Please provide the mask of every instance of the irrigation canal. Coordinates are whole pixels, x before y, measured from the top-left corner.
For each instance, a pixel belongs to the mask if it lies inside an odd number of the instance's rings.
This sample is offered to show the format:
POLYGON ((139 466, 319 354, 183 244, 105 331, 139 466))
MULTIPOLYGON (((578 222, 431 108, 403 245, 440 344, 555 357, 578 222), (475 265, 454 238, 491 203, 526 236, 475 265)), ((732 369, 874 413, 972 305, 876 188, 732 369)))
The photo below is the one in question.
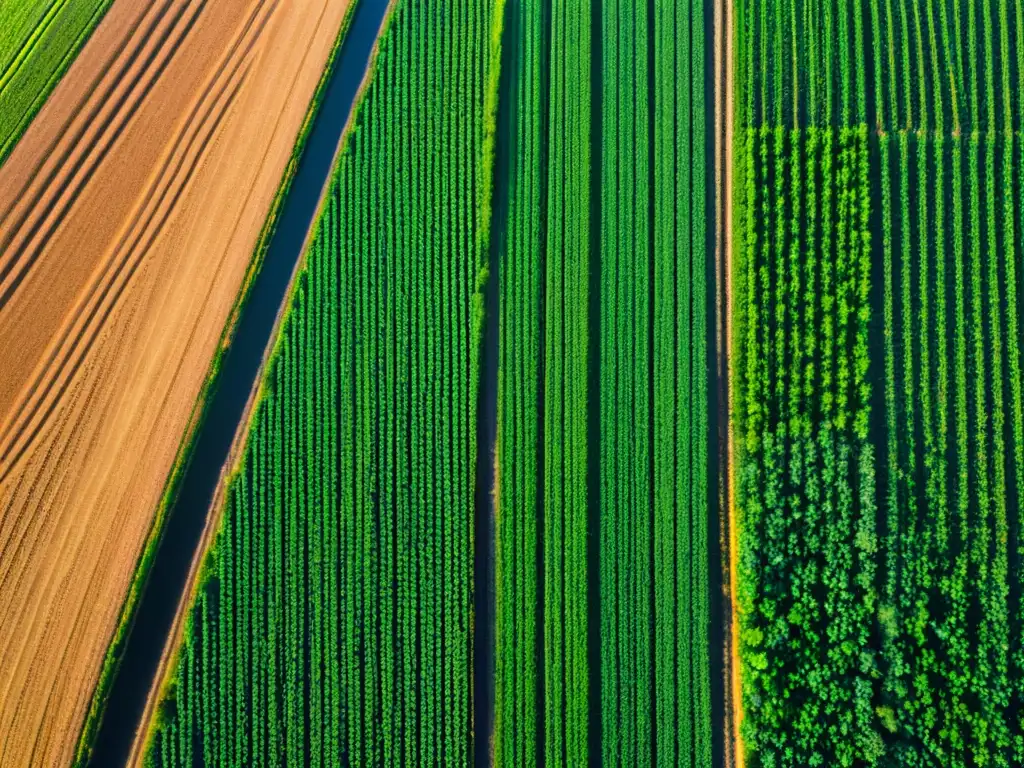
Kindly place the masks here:
POLYGON ((96 737, 90 763, 95 768, 125 765, 188 577, 195 549, 199 544, 218 481, 258 375, 278 315, 317 208, 354 101, 365 74, 388 4, 387 0, 359 0, 351 24, 333 64, 323 98, 301 156, 295 178, 283 202, 276 231, 243 308, 195 438, 193 452, 181 478, 177 497, 170 508, 148 580, 142 591, 96 737))

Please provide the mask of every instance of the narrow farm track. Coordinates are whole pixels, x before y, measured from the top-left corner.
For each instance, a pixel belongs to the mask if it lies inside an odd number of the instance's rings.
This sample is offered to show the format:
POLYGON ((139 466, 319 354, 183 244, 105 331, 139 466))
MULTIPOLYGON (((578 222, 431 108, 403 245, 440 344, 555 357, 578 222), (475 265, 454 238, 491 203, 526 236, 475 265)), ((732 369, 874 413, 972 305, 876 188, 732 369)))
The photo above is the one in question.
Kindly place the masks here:
POLYGON ((348 0, 159 0, 117 0, 0 171, 0 642, 6 670, 0 685, 0 765, 55 765, 69 761, 131 579, 198 397, 313 95, 349 4, 348 0))
POLYGON ((737 369, 734 356, 733 279, 733 121, 735 115, 733 69, 735 46, 732 4, 726 0, 715 0, 714 4, 715 186, 717 237, 716 276, 718 376, 720 429, 719 434, 719 514, 723 524, 719 547, 723 556, 723 601, 727 604, 723 616, 723 676, 725 730, 723 762, 727 768, 744 768, 745 762, 740 728, 743 718, 741 671, 739 652, 739 617, 737 595, 738 522, 736 504, 734 435, 732 430, 734 401, 732 383, 737 369))

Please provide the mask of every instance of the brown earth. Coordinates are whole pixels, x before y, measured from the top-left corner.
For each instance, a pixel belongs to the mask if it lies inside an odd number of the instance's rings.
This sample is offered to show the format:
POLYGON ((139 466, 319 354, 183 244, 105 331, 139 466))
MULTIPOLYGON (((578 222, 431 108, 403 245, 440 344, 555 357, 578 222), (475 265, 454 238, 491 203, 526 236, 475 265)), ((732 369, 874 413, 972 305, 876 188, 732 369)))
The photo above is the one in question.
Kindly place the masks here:
POLYGON ((350 0, 117 0, 0 172, 0 660, 0 765, 51 766, 70 763, 105 653, 175 457, 320 76, 350 0))
MULTIPOLYGON (((171 629, 164 646, 153 683, 146 700, 142 717, 136 730, 127 764, 131 768, 142 766, 153 735, 157 711, 167 692, 184 639, 185 620, 193 606, 200 583, 203 563, 220 530, 229 485, 242 468, 246 445, 256 413, 256 406, 264 396, 265 372, 294 293, 296 280, 306 268, 310 245, 316 233, 315 225, 307 233, 301 251, 301 255, 293 270, 285 296, 277 315, 256 376, 214 493, 199 544, 193 556, 186 584, 177 607, 171 629)), ((379 45, 379 38, 372 50, 366 70, 357 92, 332 163, 332 169, 336 166, 358 106, 373 76, 379 45)), ((325 180, 317 208, 321 212, 329 195, 334 177, 332 172, 325 180)), ((386 28, 398 0, 390 0, 380 28, 386 28)))

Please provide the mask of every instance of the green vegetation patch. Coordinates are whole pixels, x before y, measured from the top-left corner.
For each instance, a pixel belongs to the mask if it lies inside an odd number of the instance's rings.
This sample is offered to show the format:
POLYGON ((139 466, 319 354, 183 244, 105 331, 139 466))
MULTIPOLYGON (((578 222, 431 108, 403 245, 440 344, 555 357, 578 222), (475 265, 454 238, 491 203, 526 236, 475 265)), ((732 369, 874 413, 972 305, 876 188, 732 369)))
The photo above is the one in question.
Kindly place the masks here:
POLYGON ((875 624, 877 555, 875 449, 868 439, 871 390, 867 380, 870 266, 867 128, 793 130, 767 127, 747 130, 741 142, 737 172, 740 199, 737 238, 737 312, 742 318, 744 348, 735 436, 738 442, 739 594, 745 746, 758 765, 853 765, 878 758, 882 745, 873 704, 880 661, 871 646, 875 624))
POLYGON ((0 0, 0 165, 4 162, 18 140, 46 100, 111 4, 111 0, 0 0))
POLYGON ((508 135, 498 135, 510 157, 507 230, 500 258, 496 563, 496 662, 495 761, 502 766, 534 766, 539 754, 546 755, 547 765, 584 765, 587 758, 589 698, 587 544, 589 525, 587 499, 587 390, 590 236, 589 226, 590 22, 589 2, 577 1, 555 5, 550 19, 541 1, 510 5, 505 43, 515 55, 507 79, 515 91, 501 94, 503 108, 515 115, 508 135), (549 67, 544 48, 552 46, 549 67))
POLYGON ((648 5, 605 3, 603 8, 599 391, 601 748, 604 765, 711 766, 712 730, 709 624, 710 588, 708 523, 709 363, 707 340, 709 279, 706 122, 712 105, 706 94, 704 4, 688 0, 648 5))
POLYGON ((493 5, 483 0, 466 0, 441 9, 430 4, 398 0, 380 40, 373 76, 353 119, 304 266, 297 278, 252 417, 240 465, 228 485, 221 529, 190 612, 186 636, 146 759, 149 765, 466 765, 470 760, 473 519, 479 319, 474 312, 487 243, 481 216, 489 185, 487 120, 493 5))
POLYGON ((508 158, 508 213, 500 245, 497 493, 495 764, 502 766, 583 766, 595 758, 609 765, 709 765, 712 751, 708 466, 709 416, 706 82, 704 5, 685 1, 654 4, 545 3, 538 0, 509 5, 504 48, 510 52, 500 108, 508 123, 497 136, 508 158))
POLYGON ((887 535, 883 601, 878 612, 886 668, 878 707, 892 713, 891 730, 899 740, 892 752, 909 762, 922 753, 950 765, 1017 765, 1024 759, 1024 729, 1019 717, 1024 690, 1021 535, 1024 476, 1024 413, 1019 312, 1022 196, 1020 137, 1011 133, 959 138, 901 133, 881 139, 884 320, 886 511, 887 535))
POLYGON ((1024 287, 1020 259, 1023 210, 1020 77, 1024 69, 1024 16, 1019 2, 874 0, 865 4, 783 0, 743 0, 739 6, 738 86, 741 94, 736 143, 736 337, 741 357, 738 393, 741 647, 747 757, 752 766, 1012 766, 1024 762, 1024 613, 1020 597, 1024 588, 1024 413, 1019 298, 1024 287))

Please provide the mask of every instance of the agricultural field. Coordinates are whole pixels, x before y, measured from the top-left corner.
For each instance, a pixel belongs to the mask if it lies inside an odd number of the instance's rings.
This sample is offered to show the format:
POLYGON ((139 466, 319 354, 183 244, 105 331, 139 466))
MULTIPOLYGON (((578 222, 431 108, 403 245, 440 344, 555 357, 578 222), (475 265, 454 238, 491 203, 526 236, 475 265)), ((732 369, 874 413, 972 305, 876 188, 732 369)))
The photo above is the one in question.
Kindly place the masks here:
POLYGON ((1011 768, 1024 765, 1024 261, 1024 2, 1017 0, 293 0, 0 0, 0 659, 0 766, 404 766, 770 768, 1011 768))
POLYGON ((110 6, 113 0, 49 0, 42 2, 27 0, 3 0, 0 4, 0 166, 4 162, 19 138, 68 68, 110 6))
POLYGON ((599 556, 601 757, 604 765, 657 766, 708 766, 712 760, 712 647, 709 633, 711 589, 709 522, 714 515, 709 477, 710 358, 708 341, 711 208, 708 204, 708 110, 705 11, 703 3, 681 0, 639 8, 606 2, 603 8, 600 213, 598 408, 599 556))
POLYGON ((741 640, 745 749, 757 765, 1018 765, 1024 758, 1024 735, 1019 717, 1024 669, 1021 665, 1021 485, 1024 481, 1019 314, 1022 189, 1020 138, 1021 10, 1008 3, 871 3, 863 10, 832 4, 749 2, 740 9, 737 145, 736 341, 742 356, 734 430, 739 447, 741 640))
POLYGON ((746 749, 763 754, 781 754, 809 741, 803 760, 811 760, 819 740, 833 744, 836 761, 872 742, 876 734, 871 692, 872 661, 856 651, 869 645, 877 599, 874 588, 877 548, 874 448, 868 440, 871 406, 867 356, 870 276, 867 133, 864 127, 849 129, 748 128, 737 157, 737 193, 742 196, 737 271, 738 345, 742 345, 741 411, 733 425, 740 455, 737 477, 740 512, 739 591, 746 749), (820 730, 830 704, 838 710, 831 731, 820 730))
POLYGON ((358 116, 350 128, 305 266, 300 273, 250 421, 241 459, 225 490, 222 522, 185 620, 184 638, 149 737, 146 761, 154 766, 229 763, 465 764, 480 749, 501 765, 586 764, 600 727, 599 748, 610 763, 655 764, 702 765, 711 759, 708 417, 705 71, 701 9, 688 5, 648 16, 631 12, 601 14, 607 30, 630 30, 627 47, 605 52, 601 94, 589 92, 591 20, 581 7, 558 9, 547 29, 543 4, 462 3, 451 8, 411 1, 395 3, 358 116), (476 619, 473 525, 481 354, 482 288, 491 268, 498 282, 497 429, 494 463, 496 625, 493 738, 477 731, 472 633, 476 619), (628 186, 598 194, 589 152, 597 146, 606 179, 628 178, 628 186), (633 98, 650 73, 668 98, 655 104, 633 98), (695 43, 647 51, 648 23, 664 43, 678 35, 695 43), (588 234, 597 214, 606 243, 599 249, 588 234), (621 69, 636 49, 651 68, 621 69), (591 492, 610 501, 592 518, 591 492), (656 199, 655 217, 633 200, 656 199), (573 55, 541 56, 549 43, 573 55), (672 74, 678 63, 690 74, 681 85, 672 74), (603 441, 587 440, 594 423, 603 441), (597 553, 602 571, 586 564, 597 553))
POLYGON ((587 435, 589 244, 589 135, 591 99, 589 84, 589 5, 569 2, 555 11, 546 30, 542 2, 514 3, 507 14, 516 67, 504 79, 515 86, 508 109, 515 114, 514 134, 500 137, 514 143, 508 159, 508 218, 499 270, 501 315, 498 324, 498 442, 495 453, 496 492, 495 509, 496 658, 494 759, 498 765, 535 765, 538 754, 547 755, 549 765, 577 765, 587 757, 589 704, 587 544, 588 540, 587 435), (550 61, 542 51, 550 45, 550 61))
POLYGON ((544 3, 521 3, 506 17, 506 44, 513 52, 498 108, 510 114, 498 142, 508 141, 508 211, 499 258, 498 440, 496 454, 496 669, 494 763, 501 765, 582 765, 601 756, 607 764, 652 765, 656 748, 662 765, 706 764, 711 752, 708 533, 708 397, 704 19, 702 6, 678 2, 654 13, 604 4, 599 18, 591 17, 589 5, 558 7, 546 28, 544 3), (594 24, 601 24, 604 47, 599 55, 588 48, 594 24), (647 98, 647 78, 653 78, 656 98, 647 98))
POLYGON ((206 381, 247 281, 261 235, 349 5, 328 0, 283 4, 164 2, 115 2, 0 169, 0 621, 0 650, 4 671, 0 685, 0 766, 67 765, 78 751, 79 738, 99 714, 117 650, 148 564, 148 547, 162 525, 166 490, 200 414, 206 381), (301 39, 304 56, 290 54, 301 39))
POLYGON ((478 294, 488 237, 483 213, 489 193, 491 98, 496 57, 492 43, 495 6, 475 0, 444 6, 400 0, 392 5, 370 80, 346 137, 308 254, 294 287, 250 422, 241 461, 227 488, 221 526, 190 609, 176 667, 145 756, 146 765, 466 765, 471 758, 473 509, 480 308, 478 294))
MULTIPOLYGON (((881 610, 882 656, 890 670, 882 685, 881 700, 895 715, 896 755, 910 765, 933 759, 953 764, 1014 765, 1024 761, 1024 732, 1019 714, 1024 695, 1024 634, 1021 512, 1024 460, 1020 357, 1023 346, 1017 297, 1024 288, 1020 268, 1024 183, 1022 174, 1020 85, 1024 12, 1003 3, 984 9, 969 7, 931 33, 921 55, 905 57, 877 87, 878 121, 893 126, 878 139, 882 196, 879 222, 884 258, 882 268, 886 425, 885 457, 887 538, 881 610), (933 85, 911 100, 901 100, 914 73, 933 85)), ((883 18, 876 34, 896 38, 895 23, 883 18)))

